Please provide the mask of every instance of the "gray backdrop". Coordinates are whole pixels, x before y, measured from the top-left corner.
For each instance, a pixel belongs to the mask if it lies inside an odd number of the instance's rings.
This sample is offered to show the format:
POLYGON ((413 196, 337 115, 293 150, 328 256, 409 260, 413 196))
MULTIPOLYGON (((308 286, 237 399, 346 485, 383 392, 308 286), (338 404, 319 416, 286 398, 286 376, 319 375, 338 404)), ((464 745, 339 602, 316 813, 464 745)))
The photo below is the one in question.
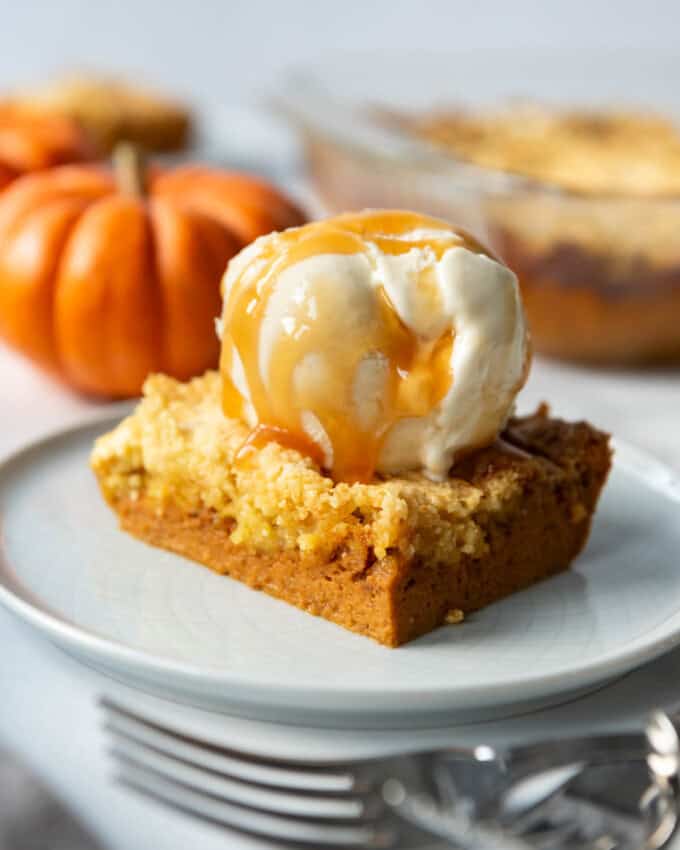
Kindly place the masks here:
POLYGON ((125 68, 190 95, 203 94, 208 101, 229 104, 247 101, 274 78, 278 70, 292 62, 319 57, 331 47, 366 49, 385 47, 447 48, 489 46, 592 47, 642 46, 680 49, 680 3, 675 0, 634 0, 551 2, 522 0, 338 0, 119 0, 0 0, 0 87, 42 77, 61 67, 125 68))

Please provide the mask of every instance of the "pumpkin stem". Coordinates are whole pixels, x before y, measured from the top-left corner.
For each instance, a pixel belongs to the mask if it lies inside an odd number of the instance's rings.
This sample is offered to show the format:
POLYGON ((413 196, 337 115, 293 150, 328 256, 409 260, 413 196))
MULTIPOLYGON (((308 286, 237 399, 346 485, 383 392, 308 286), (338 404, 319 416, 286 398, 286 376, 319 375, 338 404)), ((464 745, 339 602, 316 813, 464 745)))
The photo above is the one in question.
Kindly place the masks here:
POLYGON ((120 192, 140 198, 146 197, 147 191, 146 168, 145 157, 140 148, 128 142, 121 142, 115 146, 112 156, 114 175, 120 192))

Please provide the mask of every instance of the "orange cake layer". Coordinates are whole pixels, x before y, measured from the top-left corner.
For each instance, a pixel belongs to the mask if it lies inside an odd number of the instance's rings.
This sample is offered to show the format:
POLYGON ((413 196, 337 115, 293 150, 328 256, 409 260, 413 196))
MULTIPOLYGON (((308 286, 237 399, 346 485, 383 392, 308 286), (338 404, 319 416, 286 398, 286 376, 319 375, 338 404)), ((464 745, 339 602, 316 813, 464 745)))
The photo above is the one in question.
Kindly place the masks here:
POLYGON ((586 542, 595 506, 611 462, 607 436, 584 423, 571 424, 549 418, 544 408, 531 417, 512 419, 499 442, 466 458, 444 483, 435 483, 419 475, 378 478, 367 484, 336 483, 324 476, 311 459, 275 443, 236 457, 249 431, 241 422, 223 417, 220 407, 220 378, 213 372, 184 385, 161 375, 148 379, 139 409, 96 443, 91 462, 105 497, 118 514, 123 528, 145 541, 183 555, 317 615, 394 647, 481 607, 567 568, 586 542))

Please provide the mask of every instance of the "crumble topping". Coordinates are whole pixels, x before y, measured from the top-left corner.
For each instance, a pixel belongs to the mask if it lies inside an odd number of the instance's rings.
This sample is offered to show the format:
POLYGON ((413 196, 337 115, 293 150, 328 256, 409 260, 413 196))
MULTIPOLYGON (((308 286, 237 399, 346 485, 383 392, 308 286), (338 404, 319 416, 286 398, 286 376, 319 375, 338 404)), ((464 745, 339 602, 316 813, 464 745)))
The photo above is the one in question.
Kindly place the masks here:
POLYGON ((464 612, 460 609, 451 609, 445 614, 444 622, 449 625, 456 625, 462 623, 464 620, 465 616, 464 612))
MULTIPOLYGON (((444 558, 455 544, 462 554, 483 553, 486 544, 478 525, 469 516, 485 502, 494 509, 494 486, 487 493, 462 479, 436 484, 416 474, 403 478, 377 480, 369 484, 336 483, 322 474, 311 459, 273 442, 243 460, 236 461, 236 455, 249 431, 241 422, 223 417, 220 405, 220 376, 214 371, 184 384, 160 374, 146 380, 143 399, 136 411, 112 431, 97 440, 91 461, 109 501, 143 496, 157 503, 159 513, 170 501, 188 511, 209 508, 217 517, 233 519, 232 541, 265 549, 298 548, 304 552, 330 552, 360 528, 380 559, 395 546, 409 556, 415 546, 444 558)), ((504 482, 509 487, 514 474, 509 472, 504 482)))
POLYGON ((456 110, 436 112, 411 121, 410 125, 415 132, 457 156, 481 166, 511 172, 556 185, 577 193, 648 196, 680 194, 680 131, 673 121, 650 112, 617 110, 599 111, 581 109, 563 110, 525 103, 487 111, 471 112, 456 110))

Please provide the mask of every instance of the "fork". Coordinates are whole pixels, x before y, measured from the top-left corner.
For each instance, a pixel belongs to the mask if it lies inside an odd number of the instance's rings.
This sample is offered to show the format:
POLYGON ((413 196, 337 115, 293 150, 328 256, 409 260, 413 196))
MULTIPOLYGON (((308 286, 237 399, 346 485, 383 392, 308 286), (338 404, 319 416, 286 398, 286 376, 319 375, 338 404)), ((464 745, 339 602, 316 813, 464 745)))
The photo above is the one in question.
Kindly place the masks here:
POLYGON ((267 839, 271 846, 308 846, 332 848, 431 848, 451 845, 468 850, 544 850, 571 848, 582 850, 658 850, 667 846, 677 829, 679 743, 676 728, 667 716, 657 712, 643 732, 589 737, 504 748, 483 745, 349 761, 316 761, 270 758, 212 744, 173 729, 105 696, 100 701, 118 783, 172 808, 241 833, 267 839), (619 791, 622 786, 631 789, 623 801, 619 791))

